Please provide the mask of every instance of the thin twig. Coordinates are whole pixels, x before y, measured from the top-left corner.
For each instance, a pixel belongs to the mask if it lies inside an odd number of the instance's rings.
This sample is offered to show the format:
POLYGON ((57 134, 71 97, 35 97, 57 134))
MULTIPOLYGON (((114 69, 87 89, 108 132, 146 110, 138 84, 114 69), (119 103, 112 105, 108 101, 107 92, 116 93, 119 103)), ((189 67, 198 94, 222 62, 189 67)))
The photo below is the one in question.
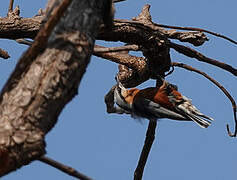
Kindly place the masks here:
POLYGON ((232 104, 233 111, 235 123, 235 130, 233 134, 230 131, 228 123, 227 125, 227 129, 228 135, 232 137, 236 137, 237 133, 237 126, 236 109, 236 103, 232 96, 230 94, 222 85, 212 78, 206 74, 206 73, 192 67, 188 65, 182 63, 172 62, 172 65, 175 66, 183 68, 187 70, 196 72, 196 73, 200 74, 209 80, 217 86, 223 92, 230 101, 232 104))
POLYGON ((39 162, 40 161, 49 165, 55 168, 60 170, 69 175, 78 178, 76 179, 87 180, 91 180, 93 179, 79 172, 71 167, 65 165, 50 158, 45 156, 43 156, 39 158, 39 162))
POLYGON ((132 50, 133 51, 137 51, 139 50, 139 46, 137 45, 128 45, 116 47, 105 47, 97 45, 95 45, 94 48, 94 52, 99 53, 114 52, 124 51, 128 51, 132 50))
POLYGON ((10 0, 8 11, 8 14, 13 11, 13 8, 14 0, 10 0))
POLYGON ((141 180, 143 175, 144 168, 146 164, 149 153, 151 149, 151 147, 155 138, 155 132, 157 124, 157 121, 155 120, 150 120, 149 122, 148 129, 147 129, 145 142, 140 157, 138 164, 134 173, 134 180, 141 180))
POLYGON ((10 57, 7 51, 4 50, 0 48, 0 57, 4 59, 8 59, 10 57))
POLYGON ((198 60, 206 63, 211 64, 227 71, 231 73, 236 76, 237 76, 237 69, 236 69, 231 66, 227 64, 205 56, 199 52, 189 47, 178 44, 171 42, 169 42, 169 46, 178 52, 192 58, 194 58, 198 60))
POLYGON ((214 35, 214 36, 222 38, 227 40, 235 44, 237 44, 237 41, 233 40, 230 38, 226 36, 222 35, 218 33, 217 33, 207 30, 201 28, 189 27, 185 27, 173 26, 161 24, 153 23, 154 25, 165 28, 170 28, 175 29, 186 30, 197 31, 204 32, 214 35))

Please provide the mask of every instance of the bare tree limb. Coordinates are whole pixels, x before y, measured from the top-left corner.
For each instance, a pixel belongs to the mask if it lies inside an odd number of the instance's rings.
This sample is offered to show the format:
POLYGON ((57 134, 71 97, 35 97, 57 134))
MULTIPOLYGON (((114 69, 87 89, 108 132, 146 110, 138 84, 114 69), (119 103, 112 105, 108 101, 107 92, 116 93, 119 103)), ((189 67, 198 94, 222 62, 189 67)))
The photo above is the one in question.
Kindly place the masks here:
POLYGON ((89 177, 72 168, 72 167, 67 166, 48 157, 44 156, 43 156, 39 158, 39 162, 40 161, 49 165, 57 169, 58 169, 63 172, 78 179, 85 180, 91 180, 93 179, 89 177))
POLYGON ((147 129, 145 142, 142 150, 138 164, 134 173, 134 180, 141 180, 143 175, 144 168, 146 164, 153 142, 155 138, 155 132, 157 124, 157 121, 155 120, 150 120, 149 122, 148 129, 147 129))
POLYGON ((182 42, 187 42, 192 44, 196 46, 200 46, 201 45, 206 41, 208 40, 204 33, 200 32, 181 32, 173 30, 166 30, 160 27, 155 25, 156 24, 150 21, 149 23, 138 20, 135 19, 133 20, 115 19, 115 26, 120 26, 124 24, 125 25, 139 28, 143 28, 147 29, 147 27, 150 31, 151 32, 160 34, 160 36, 165 35, 167 38, 176 39, 182 42))
MULTIPOLYGON (((150 73, 148 65, 146 61, 143 57, 138 57, 130 55, 126 52, 125 53, 111 52, 106 52, 100 53, 96 51, 95 50, 92 54, 97 56, 111 61, 117 63, 121 65, 125 65, 126 67, 126 71, 124 66, 123 71, 122 73, 120 70, 120 74, 118 76, 120 81, 123 82, 124 86, 127 87, 133 87, 138 85, 144 82, 150 78, 150 73)), ((97 46, 99 45, 96 46, 102 48, 102 46, 97 46)))
POLYGON ((14 19, 6 17, 7 18, 0 18, 0 28, 1 26, 0 34, 0 38, 13 39, 25 38, 29 38, 34 39, 34 38, 37 34, 40 28, 41 24, 41 22, 43 18, 38 16, 36 16, 32 18, 23 18, 17 19, 17 21, 14 19))
POLYGON ((128 51, 132 50, 133 51, 137 51, 139 50, 139 46, 135 45, 128 45, 116 47, 105 47, 97 45, 95 45, 94 48, 94 53, 100 53, 115 52, 124 51, 128 51))
POLYGON ((73 0, 69 8, 65 11, 71 0, 64 0, 52 11, 52 15, 37 36, 33 44, 20 59, 14 71, 5 85, 0 96, 0 155, 0 171, 0 177, 8 173, 41 157, 45 152, 45 136, 55 124, 61 111, 64 107, 77 93, 79 84, 90 60, 93 49, 95 39, 102 21, 105 0, 80 0, 82 1, 73 0))
MULTIPOLYGON (((93 54, 99 57, 106 59, 108 59, 116 63, 126 65, 126 66, 139 72, 140 71, 144 71, 146 67, 146 62, 145 62, 143 57, 139 57, 130 55, 128 54, 122 53, 118 53, 114 51, 114 49, 118 49, 119 48, 114 48, 113 47, 113 51, 108 51, 112 49, 111 48, 107 48, 103 50, 108 52, 101 52, 98 48, 103 49, 102 46, 98 46, 98 44, 94 50, 93 54)), ((124 52, 125 49, 126 48, 122 48, 124 52)), ((121 49, 120 47, 119 49, 121 49)))
POLYGON ((199 52, 189 47, 185 46, 170 42, 169 45, 172 48, 178 52, 192 58, 194 58, 198 60, 206 63, 211 64, 227 71, 231 73, 236 76, 237 76, 237 69, 236 69, 231 66, 227 64, 205 56, 199 52))
POLYGON ((192 67, 188 65, 182 63, 172 62, 172 65, 175 66, 183 68, 187 70, 196 72, 196 73, 200 74, 209 80, 217 86, 226 96, 230 101, 232 105, 234 118, 235 124, 235 130, 233 134, 230 131, 228 123, 227 125, 227 129, 228 135, 232 137, 236 137, 237 133, 237 126, 236 109, 237 109, 235 100, 234 99, 230 94, 222 85, 212 78, 206 74, 206 73, 192 67))

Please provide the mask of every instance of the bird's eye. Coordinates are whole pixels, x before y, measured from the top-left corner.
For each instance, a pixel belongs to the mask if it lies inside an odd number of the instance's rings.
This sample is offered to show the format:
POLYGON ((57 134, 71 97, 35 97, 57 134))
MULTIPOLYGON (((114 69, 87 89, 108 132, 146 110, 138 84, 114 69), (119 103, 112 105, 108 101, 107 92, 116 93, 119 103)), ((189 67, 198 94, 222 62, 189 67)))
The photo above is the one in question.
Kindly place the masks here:
POLYGON ((169 84, 166 89, 166 90, 169 95, 170 91, 171 93, 173 89, 171 84, 169 84))
POLYGON ((172 92, 174 90, 176 90, 177 92, 178 88, 177 86, 172 84, 168 84, 166 90, 168 94, 172 92))
POLYGON ((177 92, 178 90, 178 86, 173 84, 170 84, 174 90, 175 89, 177 92))

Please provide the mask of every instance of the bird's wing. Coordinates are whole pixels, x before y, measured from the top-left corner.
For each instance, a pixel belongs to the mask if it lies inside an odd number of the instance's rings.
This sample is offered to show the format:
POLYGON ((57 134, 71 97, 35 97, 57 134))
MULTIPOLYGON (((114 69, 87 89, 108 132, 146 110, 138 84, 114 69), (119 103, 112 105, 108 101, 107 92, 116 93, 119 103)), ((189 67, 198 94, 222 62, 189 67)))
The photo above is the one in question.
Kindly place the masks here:
POLYGON ((141 114, 137 114, 140 116, 148 118, 148 119, 151 118, 155 119, 160 118, 168 118, 178 120, 188 120, 184 116, 175 112, 161 106, 161 105, 150 100, 145 98, 141 98, 143 99, 136 100, 134 101, 133 106, 133 111, 137 113, 139 112, 141 114))

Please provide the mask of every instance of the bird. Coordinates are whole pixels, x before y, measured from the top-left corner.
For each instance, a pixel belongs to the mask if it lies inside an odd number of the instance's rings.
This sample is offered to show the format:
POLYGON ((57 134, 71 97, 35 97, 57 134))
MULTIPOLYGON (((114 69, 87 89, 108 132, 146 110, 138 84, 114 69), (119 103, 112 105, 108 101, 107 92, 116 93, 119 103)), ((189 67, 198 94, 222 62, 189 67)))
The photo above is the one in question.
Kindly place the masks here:
POLYGON ((129 114, 134 118, 145 118, 149 120, 156 120, 166 118, 174 120, 185 121, 193 121, 198 124, 202 128, 206 128, 210 125, 213 118, 207 116, 200 112, 192 103, 191 99, 190 99, 178 92, 178 87, 175 85, 170 83, 166 80, 162 79, 161 83, 155 87, 149 87, 141 90, 137 88, 126 89, 122 84, 117 77, 117 84, 114 91, 114 100, 116 104, 116 113, 120 114, 124 113, 129 114))

